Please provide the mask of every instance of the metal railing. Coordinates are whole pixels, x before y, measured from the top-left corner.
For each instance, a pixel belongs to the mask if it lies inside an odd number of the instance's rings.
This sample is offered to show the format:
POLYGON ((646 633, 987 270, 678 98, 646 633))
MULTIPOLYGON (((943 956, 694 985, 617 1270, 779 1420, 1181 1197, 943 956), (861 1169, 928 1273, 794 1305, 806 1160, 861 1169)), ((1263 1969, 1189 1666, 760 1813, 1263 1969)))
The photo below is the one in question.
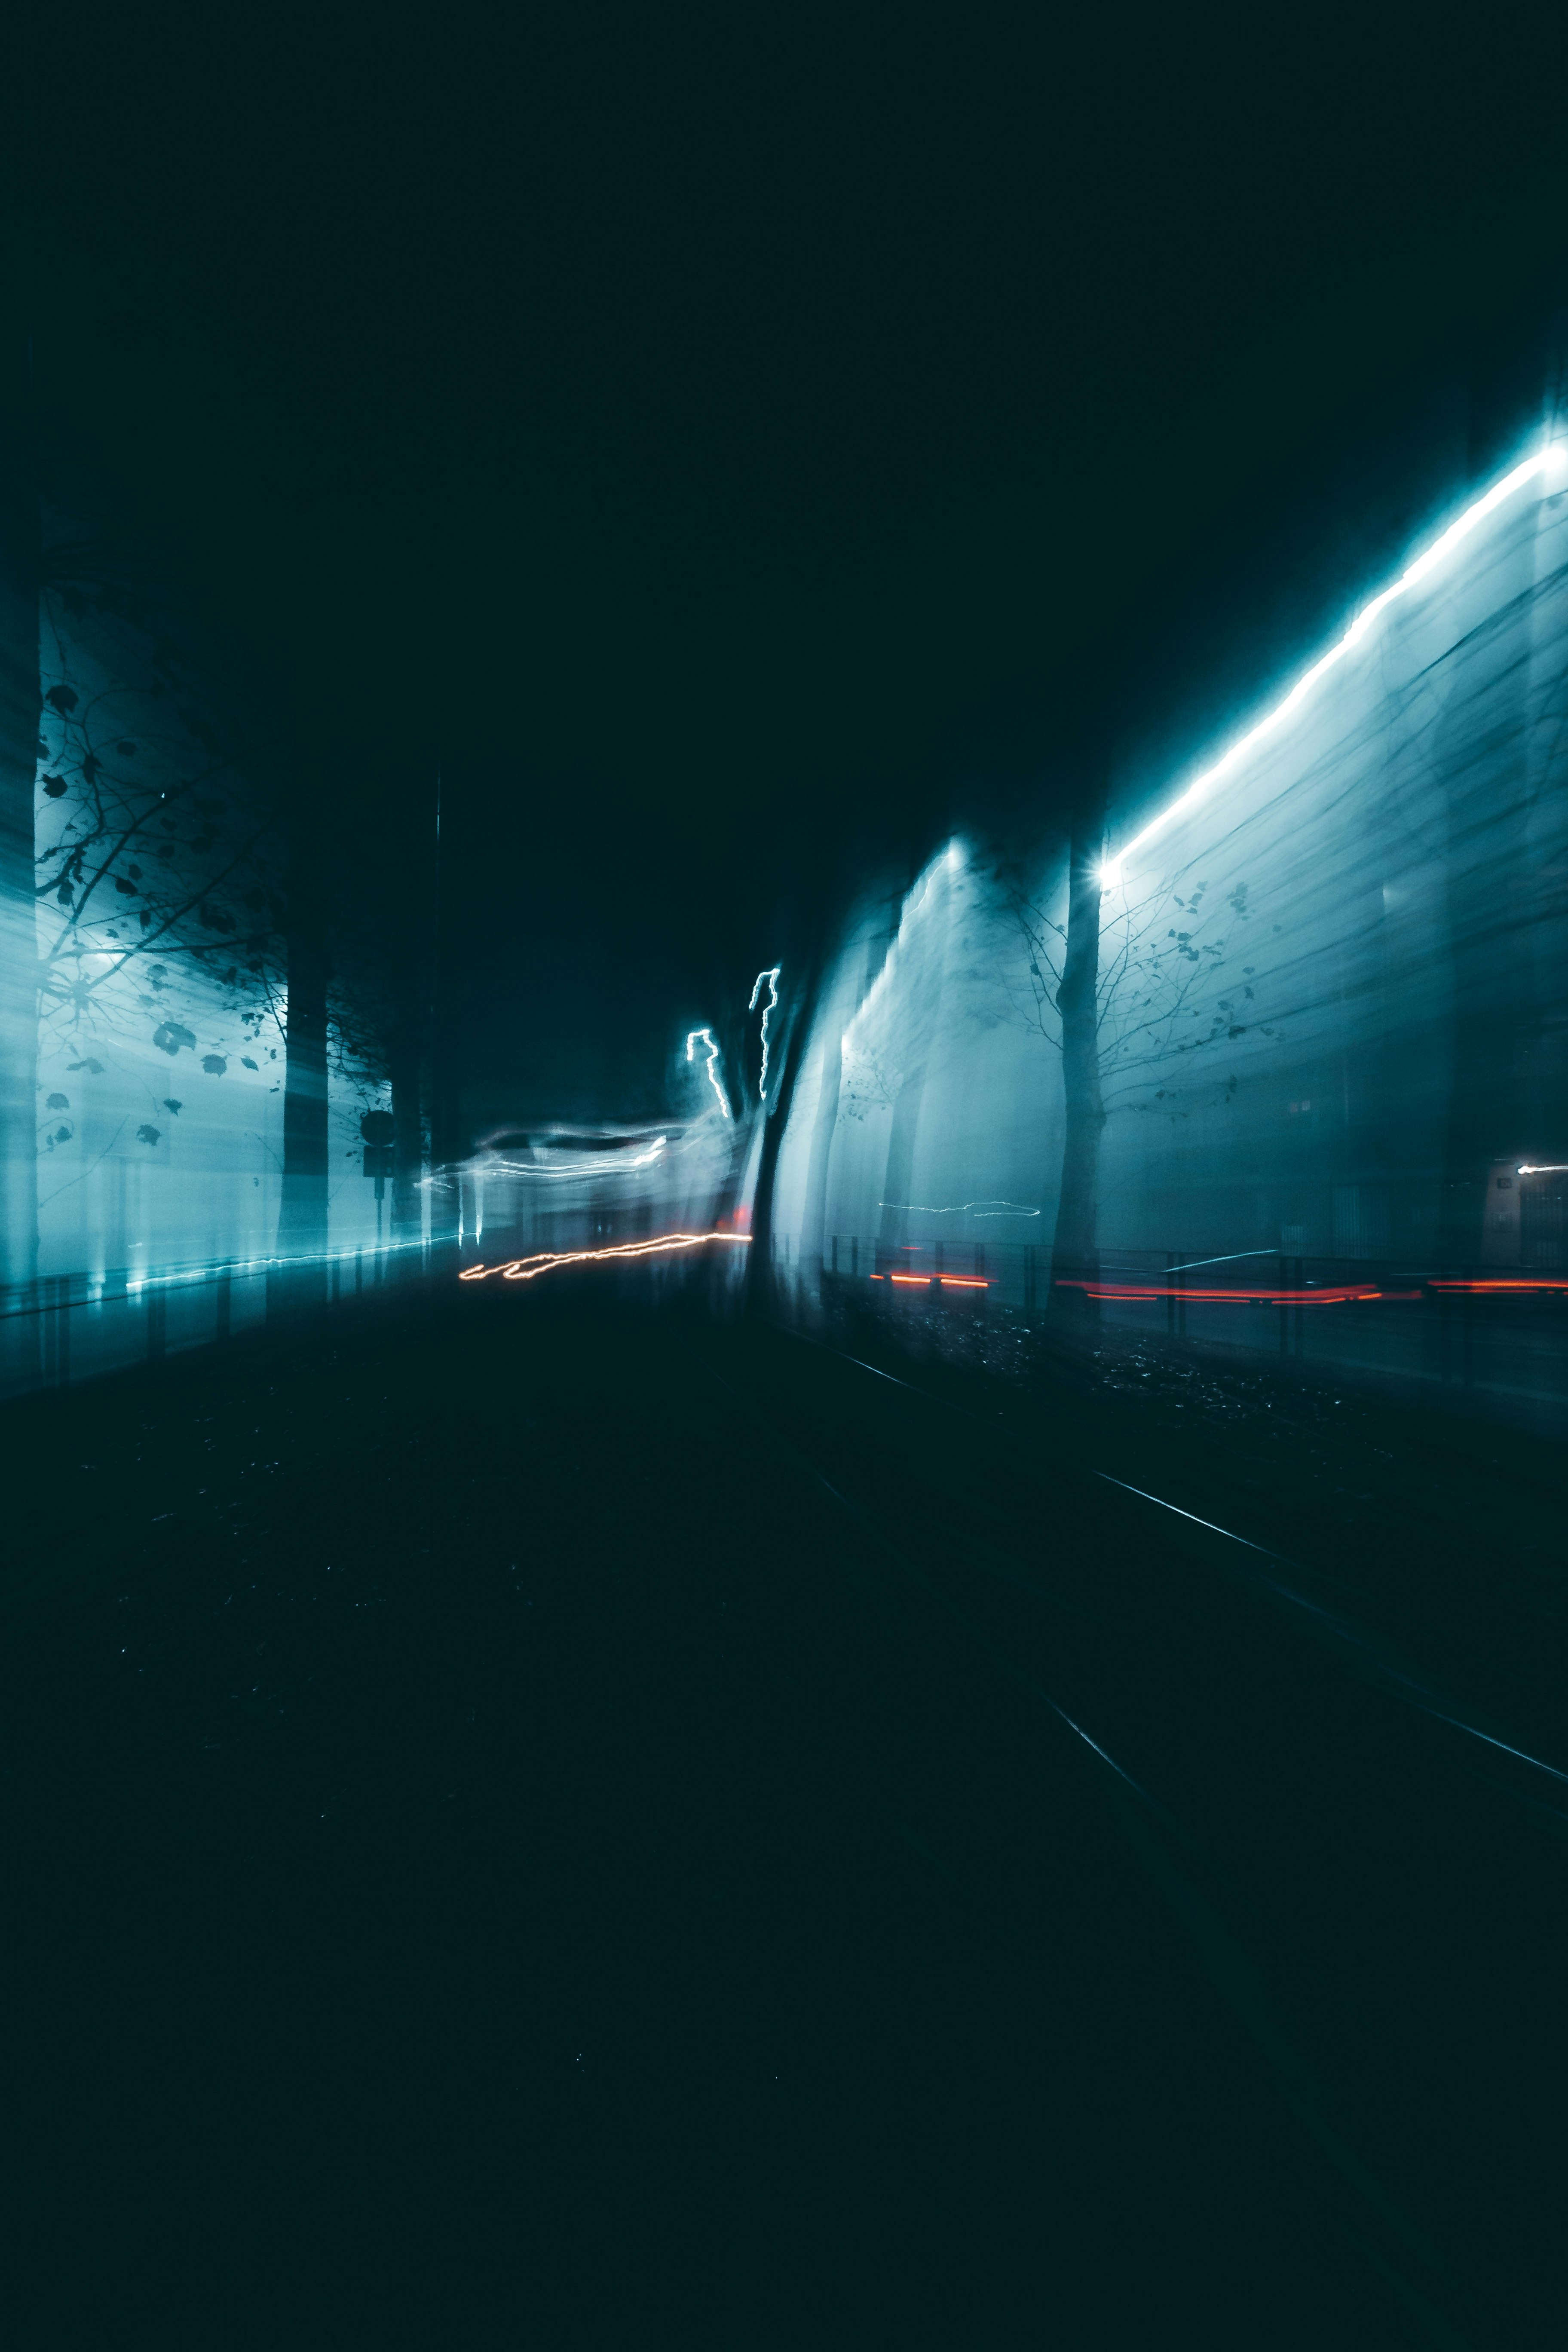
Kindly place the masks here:
POLYGON ((300 1255, 211 1258, 148 1267, 115 1268, 48 1276, 0 1291, 0 1399, 59 1386, 189 1349, 218 1343, 302 1307, 326 1309, 378 1289, 406 1273, 424 1272, 431 1246, 421 1241, 300 1255))
POLYGON ((825 1294, 881 1301, 889 1313, 973 1315, 1003 1309, 1028 1320, 1043 1314, 1050 1290, 1071 1290, 1092 1309, 1099 1327, 1120 1337, 1314 1365, 1325 1372, 1364 1370, 1394 1383, 1488 1391, 1560 1412, 1568 1406, 1568 1272, 1534 1265, 1413 1264, 1409 1261, 1325 1258, 1266 1247, 1239 1252, 1184 1249, 1103 1251, 1094 1270, 1053 1278, 1049 1249, 1037 1244, 955 1242, 891 1244, 873 1237, 843 1234, 827 1239, 819 1262, 781 1239, 776 1263, 805 1286, 819 1273, 825 1294))

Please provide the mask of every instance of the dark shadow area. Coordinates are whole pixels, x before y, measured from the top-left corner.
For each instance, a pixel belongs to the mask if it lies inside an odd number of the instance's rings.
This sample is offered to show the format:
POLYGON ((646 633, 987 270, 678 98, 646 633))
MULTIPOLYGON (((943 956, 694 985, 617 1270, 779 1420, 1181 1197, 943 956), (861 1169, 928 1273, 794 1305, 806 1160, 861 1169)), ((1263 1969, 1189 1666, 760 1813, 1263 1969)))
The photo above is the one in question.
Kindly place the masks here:
MULTIPOLYGON (((711 2343, 1129 2343, 1201 2325, 1214 2345, 1534 2341, 1552 2291, 1552 2195, 1538 2163, 1561 2090, 1562 1804, 1550 1780, 1422 1706, 1382 1647, 1387 1590, 1315 1528, 1298 1569, 1146 1499, 1184 1462, 1184 1511, 1240 1496, 1253 1542, 1256 1437, 1209 1425, 1196 1456, 1144 1407, 1064 1374, 1025 1412, 968 1375, 837 1329, 830 1345, 649 1299, 645 1274, 590 1270, 529 1289, 422 1289, 6 1409, 6 1434, 38 1497, 39 1540, 11 1560, 6 1615, 13 2135, 29 2176, 13 2217, 45 2254, 59 2336, 112 2303, 127 2337, 627 2341, 711 2343)), ((1481 1619, 1544 1613, 1537 1570, 1492 1557, 1481 1619)), ((1484 1465, 1453 1462, 1445 1507, 1492 1509, 1484 1465)), ((1272 1464, 1268 1507, 1289 1516, 1310 1448, 1272 1464)))

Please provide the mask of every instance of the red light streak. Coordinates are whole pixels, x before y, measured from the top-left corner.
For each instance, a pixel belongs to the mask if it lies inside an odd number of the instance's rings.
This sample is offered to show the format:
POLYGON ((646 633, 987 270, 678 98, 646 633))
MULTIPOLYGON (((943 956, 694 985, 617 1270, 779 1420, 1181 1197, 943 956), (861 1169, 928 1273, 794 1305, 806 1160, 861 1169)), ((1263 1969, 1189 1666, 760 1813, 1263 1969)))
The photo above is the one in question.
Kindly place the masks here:
POLYGON ((1437 1292, 1491 1293, 1531 1293, 1568 1291, 1568 1278, 1479 1278, 1470 1279, 1450 1278, 1430 1279, 1427 1287, 1437 1292))
POLYGON ((1115 1301, 1147 1301, 1173 1298, 1202 1303, 1303 1305, 1345 1303, 1383 1298, 1413 1299, 1421 1296, 1416 1290, 1393 1292, 1366 1285, 1292 1289, 1184 1288, 1175 1286, 1094 1283, 1082 1280, 1058 1278, 1057 1286, 1081 1288, 1089 1297, 1115 1301))
POLYGON ((711 1240, 749 1246, 750 1234, 717 1231, 704 1234, 678 1234, 604 1248, 544 1254, 492 1266, 481 1265, 459 1271, 458 1280, 478 1281, 497 1274, 508 1280, 529 1281, 560 1265, 619 1259, 632 1259, 700 1246, 711 1240))

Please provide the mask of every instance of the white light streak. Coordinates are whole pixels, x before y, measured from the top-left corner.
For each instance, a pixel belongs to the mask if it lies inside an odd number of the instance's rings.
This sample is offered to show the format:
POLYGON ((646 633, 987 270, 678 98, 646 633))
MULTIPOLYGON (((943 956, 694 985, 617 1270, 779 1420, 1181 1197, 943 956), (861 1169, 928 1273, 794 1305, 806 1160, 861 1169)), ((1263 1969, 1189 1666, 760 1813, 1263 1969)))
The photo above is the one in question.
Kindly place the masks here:
POLYGON ((972 1212, 978 1217, 1017 1216, 1037 1218, 1043 1213, 1037 1207, 1029 1207, 997 1200, 984 1200, 942 1207, 931 1207, 923 1204, 879 1202, 879 1206, 909 1213, 942 1215, 972 1212))
MULTIPOLYGON (((343 1265, 362 1256, 390 1256, 400 1251, 421 1249, 424 1245, 420 1239, 365 1244, 353 1248, 239 1259, 202 1261, 166 1271, 140 1273, 135 1279, 126 1279, 127 1295, 136 1295, 145 1288, 174 1284, 197 1284, 226 1276, 254 1275, 276 1268, 289 1270, 315 1265, 343 1265)), ((132 1248, 143 1248, 143 1244, 132 1244, 132 1248)), ((92 1277, 101 1284, 102 1276, 92 1277)))
POLYGON ((1548 1163, 1540 1165, 1531 1164, 1521 1164, 1515 1171, 1521 1175, 1547 1172, 1568 1172, 1568 1163, 1548 1163))
POLYGON ((768 1024, 770 1016, 779 1003, 777 984, 782 970, 781 964, 759 972, 754 984, 747 1010, 754 1010, 764 981, 768 982, 770 991, 768 1004, 763 1008, 761 1028, 762 1053, 759 1099, 765 1100, 769 1052, 768 1024))
POLYGON ((720 1050, 708 1027, 704 1026, 689 1034, 686 1044, 686 1058, 689 1064, 694 1058, 694 1045, 700 1038, 708 1045, 707 1074, 718 1098, 723 1118, 727 1120, 731 1118, 731 1113, 725 1093, 715 1069, 720 1050))
POLYGON ((1300 677, 1280 702, 1100 869, 1106 888, 1120 884, 1127 860, 1200 802, 1300 705, 1314 687, 1367 633, 1384 610, 1429 575, 1484 520, 1532 478, 1560 470, 1568 444, 1550 443, 1513 468, 1466 510, 1394 582, 1358 612, 1341 638, 1300 677))
POLYGON ((1193 1270, 1215 1264, 1235 1262, 1240 1259, 1281 1255, 1276 1247, 1240 1253, 1232 1253, 1199 1261, 1192 1261, 1167 1267, 1164 1271, 1170 1275, 1179 1271, 1193 1270))
POLYGON ((652 1165, 662 1155, 668 1138, 661 1135, 644 1151, 634 1154, 607 1152, 552 1164, 500 1159, 485 1163, 487 1172, 552 1182, 618 1175, 652 1165))

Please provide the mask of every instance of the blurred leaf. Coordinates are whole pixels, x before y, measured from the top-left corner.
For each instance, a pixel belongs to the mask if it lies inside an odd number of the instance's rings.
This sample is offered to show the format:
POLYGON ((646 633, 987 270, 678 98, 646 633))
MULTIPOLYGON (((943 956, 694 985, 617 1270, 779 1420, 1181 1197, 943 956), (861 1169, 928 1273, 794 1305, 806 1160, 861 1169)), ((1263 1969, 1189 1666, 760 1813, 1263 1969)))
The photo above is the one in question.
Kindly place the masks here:
POLYGON ((163 1107, 174 1116, 177 1116, 183 1108, 182 1100, 172 1098, 163 1098, 163 1107))
POLYGON ((67 1066, 73 1072, 83 1069, 92 1074, 101 1074, 103 1066, 96 1058, 88 1057, 67 1066))
POLYGON ((45 698, 55 709, 62 714, 67 714, 77 707, 79 698, 74 690, 60 683, 49 688, 45 698))
POLYGON ((47 1108, 55 1111, 62 1111, 70 1108, 68 1097, 64 1093, 53 1092, 47 1098, 47 1108))
POLYGON ((248 1055, 241 1057, 243 1066, 252 1070, 258 1070, 258 1065, 248 1055))
POLYGON ((155 1147, 161 1141, 161 1131, 150 1124, 143 1124, 137 1130, 137 1139, 155 1147))
POLYGON ((55 775, 48 775, 43 779, 43 789, 46 795, 57 799, 64 795, 68 788, 65 779, 55 775))
POLYGON ((154 1045, 173 1057, 177 1055, 182 1046, 194 1049, 196 1043, 194 1034, 182 1024, 173 1022, 165 1022, 155 1030, 153 1041, 154 1045))
POLYGON ((227 1063, 226 1057, 216 1054, 209 1054, 203 1057, 202 1066, 207 1075, 221 1076, 226 1073, 227 1063))

